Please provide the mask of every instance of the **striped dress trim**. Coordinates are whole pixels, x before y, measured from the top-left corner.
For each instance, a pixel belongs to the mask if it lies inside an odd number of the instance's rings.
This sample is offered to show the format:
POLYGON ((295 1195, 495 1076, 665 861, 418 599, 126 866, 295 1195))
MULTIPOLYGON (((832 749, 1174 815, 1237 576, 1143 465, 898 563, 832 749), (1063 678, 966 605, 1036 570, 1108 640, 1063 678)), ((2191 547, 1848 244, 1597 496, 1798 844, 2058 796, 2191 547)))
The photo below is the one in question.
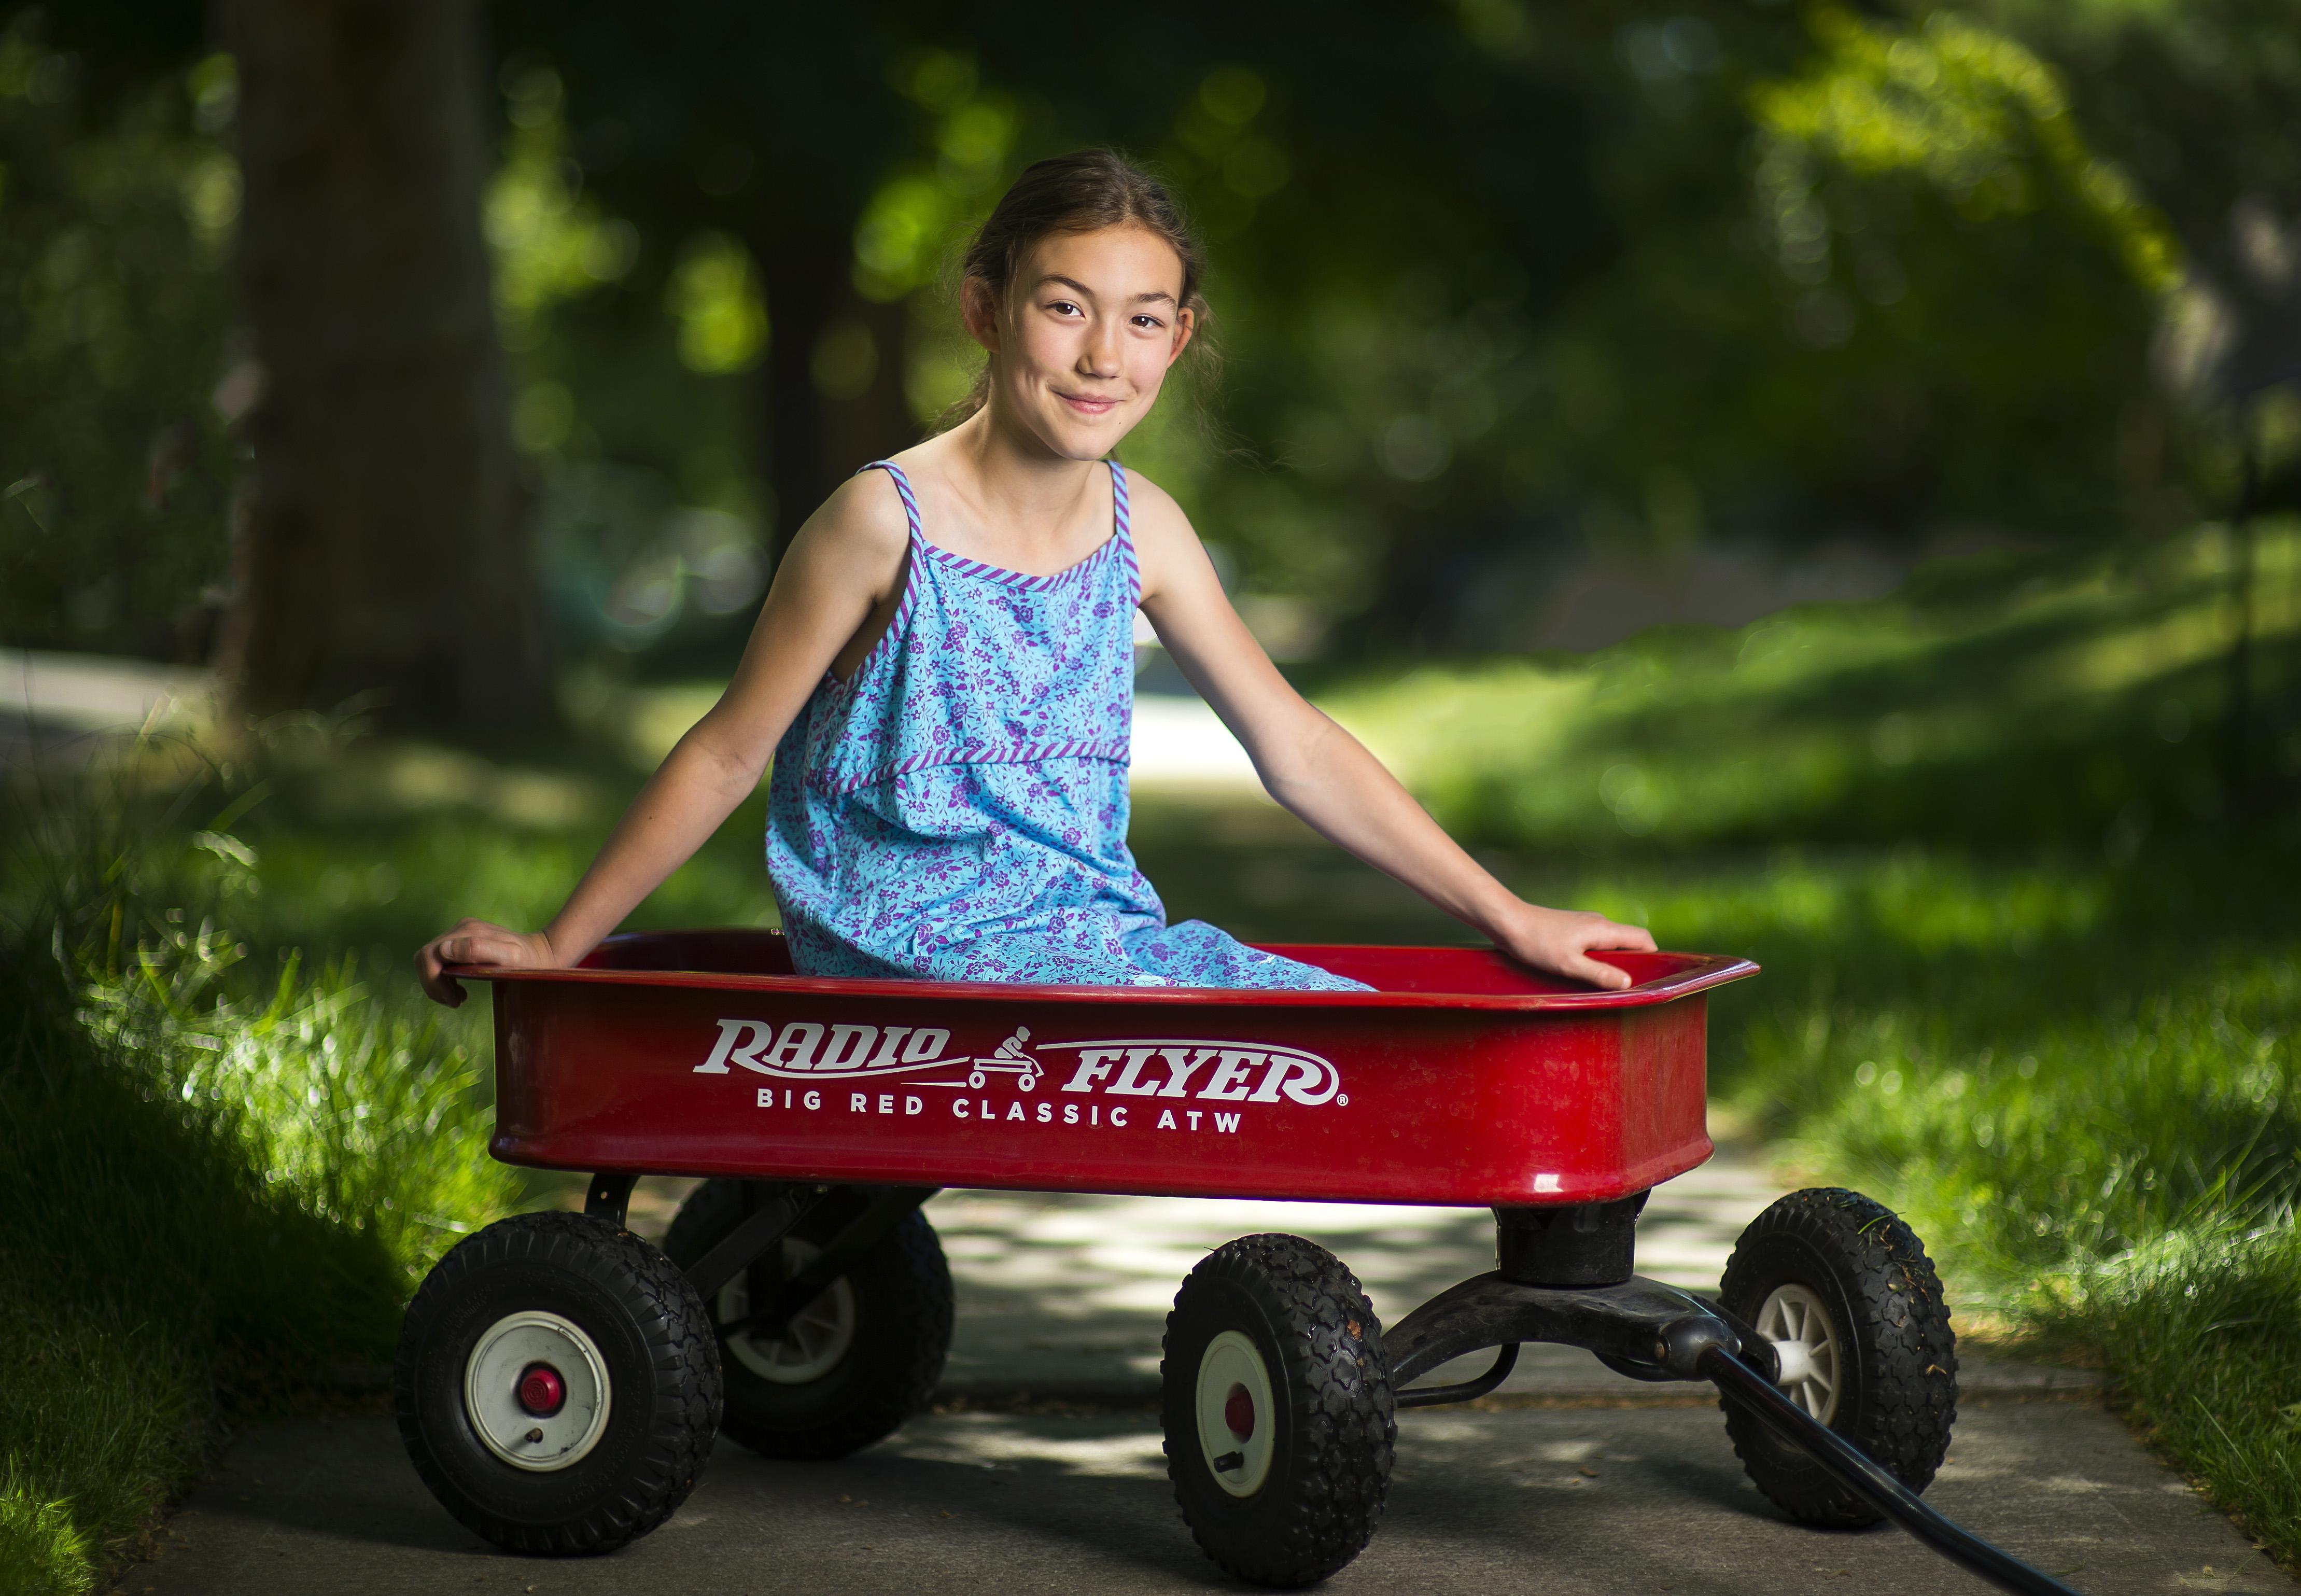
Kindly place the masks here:
POLYGON ((1131 537, 1131 509, 1126 474, 1123 466, 1114 460, 1109 463, 1112 476, 1116 526, 1111 542, 1117 543, 1128 574, 1130 597, 1138 606, 1142 597, 1140 567, 1131 537))
POLYGON ((1079 740, 992 747, 963 747, 913 755, 859 773, 836 778, 813 772, 807 778, 808 786, 829 795, 842 796, 875 783, 926 769, 962 764, 1037 764, 1064 758, 1096 759, 1123 765, 1131 762, 1131 740, 1124 738, 1107 740, 1079 740))
MULTIPOLYGON (((913 546, 943 566, 967 576, 984 579, 1023 590, 1045 591, 1084 578, 1103 556, 1115 551, 1125 559, 1133 592, 1139 597, 1140 576, 1130 538, 1130 512, 1125 470, 1117 461, 1106 462, 1113 481, 1114 531, 1091 553, 1059 572, 1048 575, 1033 575, 966 558, 925 539, 914 491, 901 468, 890 461, 874 462, 860 470, 883 470, 890 474, 904 504, 913 546)), ((910 581, 907 577, 904 598, 889 632, 891 636, 908 616, 911 602, 910 581)))

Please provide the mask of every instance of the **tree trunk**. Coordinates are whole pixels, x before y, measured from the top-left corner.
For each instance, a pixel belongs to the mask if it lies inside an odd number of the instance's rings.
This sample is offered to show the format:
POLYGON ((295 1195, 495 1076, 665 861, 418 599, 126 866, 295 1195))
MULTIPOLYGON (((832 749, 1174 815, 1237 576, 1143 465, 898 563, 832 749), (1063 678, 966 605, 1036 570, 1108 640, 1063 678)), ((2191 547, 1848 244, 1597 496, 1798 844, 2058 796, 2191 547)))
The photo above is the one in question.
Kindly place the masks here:
POLYGON ((771 330, 767 355, 760 369, 760 461, 774 498, 774 551, 778 554, 809 515, 846 477, 865 464, 916 442, 921 430, 910 414, 904 386, 908 313, 906 303, 880 304, 864 299, 852 287, 852 225, 781 229, 755 236, 749 243, 766 287, 771 330), (858 328, 869 354, 870 377, 858 388, 826 393, 817 373, 826 334, 839 333, 843 350, 855 347, 858 328))
POLYGON ((509 435, 506 384, 479 213, 489 159, 480 13, 471 0, 216 0, 217 34, 238 60, 243 199, 238 264, 266 390, 252 421, 254 488, 238 538, 235 608, 222 660, 245 706, 256 712, 329 707, 365 690, 382 689, 384 718, 444 730, 497 730, 535 721, 548 704, 547 649, 531 565, 529 489, 509 435))

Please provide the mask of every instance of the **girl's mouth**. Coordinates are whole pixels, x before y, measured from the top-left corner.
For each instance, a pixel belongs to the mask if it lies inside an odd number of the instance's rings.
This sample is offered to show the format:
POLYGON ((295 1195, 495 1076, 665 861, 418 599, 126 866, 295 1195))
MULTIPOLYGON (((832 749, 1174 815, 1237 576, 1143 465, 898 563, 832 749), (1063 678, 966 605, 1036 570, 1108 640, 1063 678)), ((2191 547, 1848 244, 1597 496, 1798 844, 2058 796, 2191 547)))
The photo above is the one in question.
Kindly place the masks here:
POLYGON ((1056 397, 1075 411, 1083 414, 1099 416, 1107 414, 1116 407, 1118 403, 1117 397, 1073 394, 1055 389, 1056 397))

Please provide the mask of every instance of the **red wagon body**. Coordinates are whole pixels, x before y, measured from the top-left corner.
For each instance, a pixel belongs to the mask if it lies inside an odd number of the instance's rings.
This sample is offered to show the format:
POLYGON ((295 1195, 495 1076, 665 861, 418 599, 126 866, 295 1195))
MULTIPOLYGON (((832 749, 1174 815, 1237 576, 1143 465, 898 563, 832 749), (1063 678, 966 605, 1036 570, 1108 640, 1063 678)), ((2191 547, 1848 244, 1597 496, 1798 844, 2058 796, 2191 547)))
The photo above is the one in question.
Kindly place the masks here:
POLYGON ((1367 982, 1351 993, 969 984, 800 977, 777 934, 717 930, 615 938, 573 971, 453 971, 495 983, 498 1159, 593 1173, 584 1212, 514 1215, 461 1241, 432 1271, 406 1314, 397 1378, 401 1429, 425 1483, 467 1525, 500 1546, 550 1553, 610 1551, 664 1523, 685 1499, 717 1433, 782 1459, 841 1457, 886 1436, 930 1400, 950 1343, 952 1281, 922 1204, 944 1186, 1495 1207, 1496 1264, 1385 1327, 1343 1262, 1301 1237, 1251 1235, 1216 1249, 1183 1281, 1161 1345, 1161 1425, 1178 1503, 1201 1548, 1234 1575, 1293 1589, 1335 1573, 1367 1542, 1386 1492, 1397 1410, 1470 1400, 1498 1387, 1527 1341, 1577 1346, 1637 1379, 1712 1382, 1728 1398, 1736 1448, 1762 1492, 1799 1519, 1847 1526, 1886 1516, 2020 1596, 2073 1594, 1938 1516, 1917 1498, 1945 1457, 1955 1409, 1955 1341, 1922 1242, 1881 1205, 1834 1187, 1784 1196, 1744 1231, 1715 1301, 1635 1274, 1635 1228, 1648 1190, 1705 1160, 1706 992, 1756 966, 1703 954, 1603 953, 1633 983, 1606 993, 1539 976, 1489 950, 1309 946, 1269 949, 1367 982), (639 1174, 704 1174, 657 1249, 624 1226, 639 1174), (1495 1361, 1474 1381, 1418 1383, 1454 1359, 1489 1348, 1495 1361))
POLYGON ((456 973, 496 982, 498 1159, 535 1166, 814 1181, 1488 1206, 1589 1203, 1640 1192, 1704 1161, 1706 991, 1756 971, 1745 960, 1682 953, 1602 953, 1635 979, 1629 990, 1605 993, 1542 977, 1490 950, 1284 945, 1269 949, 1368 982, 1368 993, 980 985, 795 976, 782 937, 771 932, 714 931, 613 939, 575 971, 456 973))

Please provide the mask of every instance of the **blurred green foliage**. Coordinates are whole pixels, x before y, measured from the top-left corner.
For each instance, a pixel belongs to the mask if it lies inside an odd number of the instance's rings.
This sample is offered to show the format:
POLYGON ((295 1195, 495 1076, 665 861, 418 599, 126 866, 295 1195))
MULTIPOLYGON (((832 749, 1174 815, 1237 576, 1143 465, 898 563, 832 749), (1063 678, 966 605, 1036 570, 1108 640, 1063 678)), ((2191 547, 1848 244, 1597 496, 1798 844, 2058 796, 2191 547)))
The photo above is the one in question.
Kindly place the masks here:
MULTIPOLYGON (((1795 607, 1731 634, 1710 628, 1655 629, 1597 656, 1420 667, 1332 689, 1323 701, 1421 793, 1450 828, 1502 843, 1646 854, 1792 840, 1820 844, 1929 839, 1986 848, 2063 847, 2129 857, 2152 832, 2216 830, 2227 816, 2221 775, 2230 735, 2222 660, 2236 619, 2227 597, 2232 539, 2215 526, 2138 547, 1974 556, 1927 567, 1892 597, 1868 604, 1795 607)), ((2255 618, 2262 689, 2285 726, 2268 755, 2281 771, 2301 770, 2301 522, 2263 521, 2258 547, 2263 581, 2255 618)))
MULTIPOLYGON (((2276 358, 2216 355, 2210 393, 2170 380, 2182 350, 2275 345, 2275 314, 2246 312, 2243 230, 2290 252, 2301 207, 2300 71, 2284 8, 2266 1, 1788 7, 1619 0, 1560 12, 1491 0, 1408 13, 1368 6, 1176 12, 1152 46, 1117 13, 1050 30, 1017 11, 958 19, 905 4, 783 14, 719 1, 668 13, 506 0, 496 11, 499 137, 485 218, 517 380, 514 427, 542 479, 546 575, 564 635, 579 651, 644 652, 659 676, 724 667, 772 548, 869 441, 927 422, 965 387, 970 358, 942 290, 955 244, 1025 161, 1089 140, 1120 143, 1167 173, 1214 240, 1216 323, 1233 356, 1211 437, 1168 406, 1127 452, 1184 498, 1284 652, 1338 656, 1524 648, 1542 597, 1593 550, 1660 569, 1720 542, 1780 554, 1850 539, 1903 560, 1947 541, 2165 532, 2233 500, 2239 473, 2213 407, 2277 376, 2276 358)), ((204 56, 175 5, 14 12, 0 54, 0 633, 13 642, 197 655, 227 567, 232 432, 261 375, 236 359, 222 263, 236 196, 230 62, 204 56)), ((2301 463, 2301 428, 2267 429, 2260 463, 2274 504, 2301 463)))
POLYGON ((21 13, 0 24, 0 639, 17 646, 76 647, 181 658, 204 656, 213 627, 213 588, 225 575, 231 446, 217 412, 253 398, 233 387, 227 255, 238 199, 237 166, 215 136, 230 122, 234 88, 229 59, 197 60, 100 99, 79 57, 42 47, 38 14, 21 13))

